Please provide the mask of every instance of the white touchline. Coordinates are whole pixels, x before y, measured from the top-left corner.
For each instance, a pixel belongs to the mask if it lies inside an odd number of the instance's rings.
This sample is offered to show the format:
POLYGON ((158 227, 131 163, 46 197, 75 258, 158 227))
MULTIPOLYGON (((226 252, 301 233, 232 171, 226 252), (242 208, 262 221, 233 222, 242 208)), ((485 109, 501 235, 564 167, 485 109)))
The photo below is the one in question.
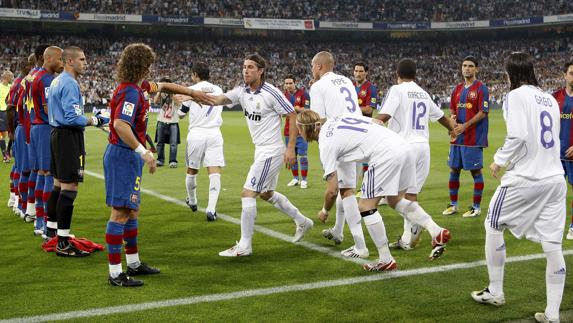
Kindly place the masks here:
MULTIPOLYGON (((195 304, 238 299, 243 298, 309 290, 332 287, 343 286, 372 282, 397 278, 413 276, 457 270, 468 269, 487 265, 485 260, 432 267, 396 271, 356 277, 302 284, 288 285, 266 288, 214 294, 158 301, 109 307, 97 308, 87 310, 67 312, 0 320, 0 323, 7 323, 40 322, 62 320, 127 313, 162 308, 195 304)), ((531 255, 510 257, 506 259, 506 263, 521 262, 545 258, 545 254, 533 254, 531 255)), ((562 253, 566 256, 573 255, 573 250, 566 250, 562 253)))
MULTIPOLYGON (((311 250, 323 253, 336 258, 347 261, 363 265, 369 261, 365 259, 344 257, 339 253, 341 252, 306 241, 302 241, 295 244, 311 250)), ((142 187, 140 191, 156 198, 181 206, 188 208, 187 204, 183 201, 174 198, 142 187)), ((266 235, 286 242, 291 243, 292 237, 287 235, 264 227, 259 225, 255 225, 255 231, 262 233, 266 235)), ((240 220, 231 216, 220 213, 217 213, 217 217, 225 221, 235 224, 240 225, 240 220)), ((85 174, 104 180, 104 176, 100 174, 91 171, 85 170, 85 174)), ((203 208, 200 208, 201 213, 205 211, 203 208)))

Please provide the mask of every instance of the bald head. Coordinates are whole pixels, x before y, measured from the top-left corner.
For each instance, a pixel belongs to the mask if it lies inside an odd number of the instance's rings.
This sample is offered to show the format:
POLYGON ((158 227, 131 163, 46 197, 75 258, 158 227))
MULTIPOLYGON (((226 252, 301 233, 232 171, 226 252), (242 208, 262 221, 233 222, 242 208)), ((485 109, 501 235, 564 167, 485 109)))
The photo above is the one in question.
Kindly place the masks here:
POLYGON ((61 55, 63 51, 63 49, 59 47, 55 46, 51 46, 47 48, 46 49, 43 54, 44 58, 45 61, 47 56, 52 58, 58 55, 61 55))
POLYGON ((312 60, 312 70, 313 78, 316 80, 320 79, 321 76, 328 72, 332 72, 334 68, 334 63, 335 63, 333 55, 329 52, 325 51, 321 51, 314 56, 312 60))
POLYGON ((333 55, 329 52, 325 51, 321 51, 314 56, 313 61, 315 63, 324 65, 329 66, 332 68, 334 67, 334 59, 333 55))
POLYGON ((43 66, 50 74, 56 73, 60 73, 63 69, 63 63, 62 58, 63 50, 59 47, 55 46, 51 46, 45 49, 43 54, 44 62, 43 66))

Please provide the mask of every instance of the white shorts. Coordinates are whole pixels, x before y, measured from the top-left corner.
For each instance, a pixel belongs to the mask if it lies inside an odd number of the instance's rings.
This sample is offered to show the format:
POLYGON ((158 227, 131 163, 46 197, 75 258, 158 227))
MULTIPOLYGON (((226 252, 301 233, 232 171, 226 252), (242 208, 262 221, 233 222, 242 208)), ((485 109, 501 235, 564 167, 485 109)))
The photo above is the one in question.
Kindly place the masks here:
POLYGON ((343 162, 339 162, 337 168, 338 188, 352 188, 352 189, 356 188, 356 162, 350 162, 347 163, 343 162))
POLYGON ((390 156, 386 155, 382 155, 376 156, 369 161, 369 169, 364 175, 362 186, 362 198, 371 199, 376 197, 391 196, 398 196, 400 192, 413 190, 416 186, 416 166, 414 160, 414 154, 412 149, 408 148, 390 156))
POLYGON ((524 236, 529 240, 537 242, 550 242, 561 243, 563 236, 566 219, 566 198, 567 186, 563 176, 557 176, 550 179, 537 182, 531 182, 524 186, 499 186, 491 199, 485 225, 498 230, 509 229, 515 237, 519 239, 524 236))
POLYGON ((275 190, 277 185, 280 171, 283 166, 284 156, 283 154, 266 158, 256 159, 250 169, 245 183, 243 187, 246 189, 256 192, 261 193, 275 190))
POLYGON ((410 147, 414 156, 414 158, 416 169, 416 186, 408 190, 407 193, 416 194, 420 193, 427 178, 429 174, 430 168, 430 148, 428 143, 411 143, 410 147))
POLYGON ((201 131, 193 129, 189 132, 187 137, 186 162, 188 168, 197 169, 201 168, 201 164, 204 167, 224 167, 225 165, 223 146, 224 141, 221 133, 218 128, 209 129, 204 127, 201 131))

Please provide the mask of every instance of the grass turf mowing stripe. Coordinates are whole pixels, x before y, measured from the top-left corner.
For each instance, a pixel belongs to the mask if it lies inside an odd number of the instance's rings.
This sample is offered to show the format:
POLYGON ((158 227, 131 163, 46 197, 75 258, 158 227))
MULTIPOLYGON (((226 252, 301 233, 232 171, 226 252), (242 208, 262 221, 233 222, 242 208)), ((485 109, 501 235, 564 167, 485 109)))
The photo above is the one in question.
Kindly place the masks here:
MULTIPOLYGON (((343 279, 323 281, 311 283, 281 286, 267 288, 246 290, 235 292, 214 294, 167 300, 126 305, 91 309, 87 310, 58 313, 16 318, 4 320, 0 320, 0 323, 40 322, 73 319, 118 314, 170 307, 196 304, 229 300, 250 297, 302 291, 325 288, 358 284, 398 278, 474 268, 487 265, 484 260, 454 264, 428 268, 421 268, 409 270, 389 272, 343 279)), ((506 259, 506 263, 513 263, 541 259, 546 256, 542 253, 529 255, 510 257, 506 259)), ((573 250, 566 250, 562 253, 566 256, 573 255, 573 250)))
MULTIPOLYGON (((311 250, 323 253, 332 257, 362 265, 369 262, 368 260, 364 259, 343 257, 340 253, 340 251, 335 250, 306 241, 302 241, 295 244, 311 250)), ((292 243, 292 237, 287 235, 264 227, 259 225, 255 225, 255 231, 280 240, 290 243, 292 243)), ((141 188, 141 192, 162 200, 181 206, 188 208, 187 204, 183 201, 174 198, 145 188, 141 188)), ((239 225, 241 224, 240 219, 227 215, 221 213, 217 213, 217 217, 228 222, 239 225)), ((86 170, 86 174, 99 179, 104 180, 104 176, 98 173, 86 170)), ((205 212, 205 209, 199 208, 200 212, 205 212)))

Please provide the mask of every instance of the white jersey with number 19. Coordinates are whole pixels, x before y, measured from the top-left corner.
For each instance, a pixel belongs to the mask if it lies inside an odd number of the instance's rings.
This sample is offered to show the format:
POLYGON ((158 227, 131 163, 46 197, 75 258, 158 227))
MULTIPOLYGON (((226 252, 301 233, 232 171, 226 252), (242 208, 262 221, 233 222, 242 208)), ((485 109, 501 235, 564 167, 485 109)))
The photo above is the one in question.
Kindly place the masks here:
POLYGON ((328 72, 313 84, 310 90, 310 109, 318 113, 321 118, 331 119, 346 113, 362 116, 361 110, 358 104, 358 99, 356 91, 351 80, 344 76, 336 74, 332 72, 328 72))
POLYGON ((557 101, 549 94, 534 86, 524 85, 507 94, 503 107, 503 114, 507 127, 507 135, 503 146, 495 153, 494 160, 496 164, 507 166, 507 170, 501 181, 501 185, 510 185, 521 180, 536 181, 555 176, 563 176, 564 173, 560 158, 560 110, 557 101))
POLYGON ((434 122, 441 118, 444 114, 432 100, 429 94, 413 81, 411 81, 392 86, 381 104, 380 113, 392 116, 388 123, 388 128, 399 134, 409 143, 416 143, 420 142, 425 143, 429 141, 429 120, 434 122))

